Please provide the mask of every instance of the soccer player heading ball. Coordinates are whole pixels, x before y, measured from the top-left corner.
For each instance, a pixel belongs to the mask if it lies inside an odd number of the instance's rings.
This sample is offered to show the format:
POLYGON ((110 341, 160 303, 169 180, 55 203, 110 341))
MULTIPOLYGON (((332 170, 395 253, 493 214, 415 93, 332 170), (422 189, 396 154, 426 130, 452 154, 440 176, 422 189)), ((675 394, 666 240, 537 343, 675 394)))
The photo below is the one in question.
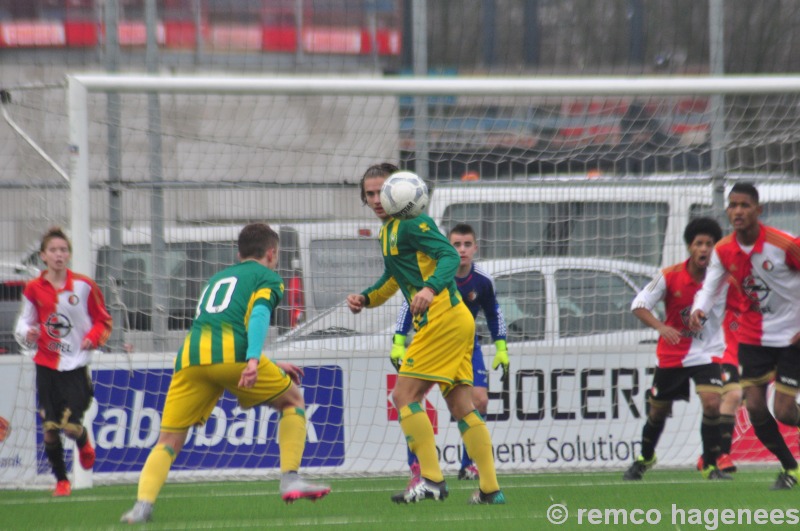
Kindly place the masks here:
POLYGON ((472 402, 472 356, 475 326, 474 318, 462 301, 455 282, 455 275, 460 262, 459 255, 431 218, 423 214, 407 221, 390 217, 381 204, 380 191, 384 181, 398 169, 392 164, 386 163, 369 167, 361 180, 361 198, 384 223, 380 232, 385 270, 380 279, 361 293, 348 295, 347 304, 353 313, 382 304, 400 288, 413 315, 416 334, 401 367, 392 399, 399 412, 401 428, 412 451, 420 461, 421 479, 391 498, 398 503, 411 503, 427 499, 442 500, 449 495, 439 463, 432 425, 422 405, 425 395, 434 384, 438 384, 452 415, 457 421, 465 444, 479 471, 479 488, 470 499, 471 504, 501 504, 506 502, 497 480, 490 435, 485 423, 472 402))

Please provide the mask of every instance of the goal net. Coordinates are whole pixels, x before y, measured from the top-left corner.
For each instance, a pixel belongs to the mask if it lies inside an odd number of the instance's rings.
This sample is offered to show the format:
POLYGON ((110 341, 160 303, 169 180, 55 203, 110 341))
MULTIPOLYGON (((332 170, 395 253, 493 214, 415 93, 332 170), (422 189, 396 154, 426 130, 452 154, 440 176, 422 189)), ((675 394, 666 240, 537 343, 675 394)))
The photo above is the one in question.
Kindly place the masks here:
MULTIPOLYGON (((388 356, 400 301, 354 316, 342 305, 345 295, 368 287, 382 272, 377 219, 361 202, 358 180, 369 165, 388 160, 427 178, 433 191, 428 212, 443 232, 464 221, 477 230, 481 267, 493 274, 507 326, 512 376, 506 381, 490 370, 488 420, 499 472, 624 469, 639 451, 658 337, 630 314, 631 299, 660 269, 687 258, 682 229, 693 218, 711 215, 724 221, 724 190, 737 180, 755 181, 763 197, 765 222, 794 233, 800 232, 798 78, 561 78, 192 77, 74 75, 63 85, 15 90, 3 105, 4 117, 31 138, 15 145, 15 182, 3 183, 0 231, 30 251, 24 266, 41 267, 35 252, 37 237, 56 223, 72 230, 74 268, 97 279, 116 324, 109 346, 94 356, 95 401, 86 419, 96 446, 95 484, 135 480, 157 436, 174 355, 190 325, 205 279, 236 260, 235 238, 243 224, 262 220, 274 225, 282 237, 279 269, 287 290, 264 350, 269 357, 302 365, 309 434, 302 465, 314 475, 401 474, 407 469, 405 444, 390 397, 397 378, 388 356)), ((173 469, 175 478, 261 478, 278 476, 277 415, 264 406, 245 412, 226 394, 205 426, 194 428, 173 469)), ((51 483, 35 409, 32 363, 26 356, 3 356, 0 440, 0 476, 8 486, 51 483)), ((695 398, 676 405, 658 449, 660 464, 678 467, 692 466, 700 453, 700 407, 695 398)), ((446 474, 459 470, 462 451, 458 428, 435 389, 425 400, 446 474)), ((756 440, 745 414, 740 412, 733 447, 734 460, 750 463, 770 462, 771 456, 756 440)), ((495 350, 484 319, 477 320, 487 366, 495 350)), ((797 429, 785 431, 796 452, 797 429)))

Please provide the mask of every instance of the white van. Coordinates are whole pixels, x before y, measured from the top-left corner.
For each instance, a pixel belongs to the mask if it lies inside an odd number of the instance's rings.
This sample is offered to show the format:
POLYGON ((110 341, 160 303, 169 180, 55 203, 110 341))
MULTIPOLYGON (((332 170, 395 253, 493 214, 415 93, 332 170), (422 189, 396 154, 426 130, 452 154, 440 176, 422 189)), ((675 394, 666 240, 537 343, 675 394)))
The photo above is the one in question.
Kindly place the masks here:
MULTIPOLYGON (((161 273, 157 272, 152 248, 150 227, 133 227, 122 230, 122 250, 110 246, 110 231, 106 229, 94 230, 91 235, 95 279, 103 291, 109 309, 115 317, 115 330, 123 332, 123 341, 139 352, 163 348, 171 351, 178 347, 193 319, 200 292, 210 276, 237 261, 237 237, 243 225, 167 226, 164 231, 165 249, 161 273), (164 341, 155 342, 153 329, 166 330, 164 341), (160 318, 167 322, 153 322, 160 318)), ((297 223, 272 226, 279 234, 281 240, 278 270, 285 282, 284 299, 273 317, 274 337, 342 301, 347 294, 362 288, 363 278, 379 278, 383 267, 377 236, 380 226, 377 220, 369 222, 350 221, 297 223)), ((38 253, 34 253, 28 260, 38 260, 38 253)))
MULTIPOLYGON (((659 179, 629 183, 620 180, 590 179, 569 179, 468 182, 439 185, 433 190, 428 212, 445 234, 457 222, 470 223, 478 234, 481 259, 541 256, 600 257, 628 260, 663 267, 682 261, 687 257, 682 231, 691 219, 712 214, 713 190, 709 181, 687 178, 680 184, 674 184, 676 177, 672 175, 670 183, 659 179)), ((759 191, 764 209, 763 221, 794 234, 800 234, 800 181, 754 180, 759 191)), ((733 183, 726 185, 726 195, 733 183)), ((726 221, 722 230, 729 230, 726 221)))

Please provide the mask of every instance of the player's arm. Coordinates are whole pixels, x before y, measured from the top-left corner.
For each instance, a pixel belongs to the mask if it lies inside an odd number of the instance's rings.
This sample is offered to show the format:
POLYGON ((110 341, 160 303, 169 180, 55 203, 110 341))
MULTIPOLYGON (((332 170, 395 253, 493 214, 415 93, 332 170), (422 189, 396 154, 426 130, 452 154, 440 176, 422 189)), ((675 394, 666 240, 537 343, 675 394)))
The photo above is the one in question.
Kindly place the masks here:
POLYGON ((695 296, 691 312, 689 323, 689 328, 694 331, 701 330, 708 313, 712 307, 717 297, 721 296, 721 287, 728 274, 720 259, 716 247, 712 253, 709 265, 706 270, 706 274, 701 288, 695 296))
POLYGON ((631 311, 642 323, 655 330, 670 344, 677 344, 681 338, 681 332, 658 319, 652 311, 659 302, 664 299, 667 287, 664 275, 660 274, 641 290, 634 299, 631 305, 631 311))
POLYGON ((24 349, 29 349, 36 348, 36 344, 41 332, 36 308, 25 294, 22 298, 21 308, 15 326, 14 336, 17 342, 24 349))
POLYGON ((247 339, 246 366, 241 374, 238 386, 242 388, 251 388, 255 385, 257 378, 257 369, 261 356, 262 349, 267 337, 271 313, 270 308, 265 304, 256 304, 252 310, 248 321, 247 332, 247 339))
POLYGON ((102 293, 96 284, 92 280, 91 287, 87 307, 89 317, 92 323, 92 327, 83 339, 81 346, 82 349, 89 349, 98 348, 106 343, 111 334, 112 328, 112 319, 106 308, 102 293))
POLYGON ((407 232, 404 237, 412 246, 432 259, 436 265, 432 274, 425 279, 423 286, 414 296, 410 303, 410 308, 413 315, 420 315, 427 311, 435 297, 447 287, 454 279, 460 260, 458 253, 453 247, 445 236, 441 234, 436 226, 430 218, 419 218, 412 223, 407 221, 403 227, 407 232))
POLYGON ((442 234, 431 220, 412 224, 408 222, 408 229, 409 233, 407 237, 413 246, 434 260, 436 265, 432 274, 423 282, 423 287, 428 287, 435 295, 443 291, 453 280, 461 260, 458 253, 446 237, 442 234))
POLYGON ((506 340, 507 336, 507 329, 503 314, 497 299, 494 281, 491 277, 487 277, 489 281, 489 289, 484 291, 481 295, 479 301, 485 316, 489 330, 495 345, 495 356, 492 363, 492 370, 502 368, 504 378, 509 374, 509 362, 507 344, 506 340))
MULTIPOLYGON (((798 237, 793 240, 786 253, 786 261, 788 266, 795 271, 800 271, 800 237, 798 237)), ((791 344, 796 345, 800 344, 800 330, 791 338, 791 344)))
POLYGON ((395 333, 393 337, 393 342, 390 354, 390 360, 395 369, 399 371, 406 349, 406 338, 411 328, 412 322, 412 316, 408 302, 404 300, 397 317, 395 333))
POLYGON ((252 388, 257 379, 257 369, 260 361, 262 349, 267 337, 271 315, 272 311, 277 307, 283 295, 283 282, 272 277, 265 275, 252 295, 253 306, 247 321, 247 338, 246 365, 240 377, 239 387, 252 388))
POLYGON ((304 375, 304 370, 300 367, 296 365, 286 362, 275 362, 275 364, 285 372, 290 378, 294 384, 299 386, 301 382, 301 379, 304 375))
POLYGON ((364 298, 362 304, 365 307, 375 307, 383 304, 396 293, 399 288, 398 284, 394 278, 386 269, 380 279, 374 284, 361 293, 364 298))

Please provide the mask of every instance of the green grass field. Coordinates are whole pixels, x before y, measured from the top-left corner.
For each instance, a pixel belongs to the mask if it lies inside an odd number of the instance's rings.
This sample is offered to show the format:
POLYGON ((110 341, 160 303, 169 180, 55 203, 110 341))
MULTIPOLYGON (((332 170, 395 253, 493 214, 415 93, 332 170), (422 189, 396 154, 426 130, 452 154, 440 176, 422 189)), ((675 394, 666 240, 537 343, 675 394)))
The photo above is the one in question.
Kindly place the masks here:
MULTIPOLYGON (((769 524, 769 512, 793 510, 796 521, 800 504, 800 486, 788 492, 768 490, 777 475, 777 469, 748 469, 738 473, 733 481, 704 482, 695 471, 653 470, 640 482, 622 482, 620 472, 503 475, 500 479, 509 504, 502 506, 467 506, 467 499, 477 483, 460 481, 447 477, 451 496, 444 502, 428 501, 414 505, 398 506, 389 501, 390 494, 404 486, 405 478, 332 479, 333 493, 317 503, 303 501, 288 506, 279 499, 277 482, 169 483, 163 489, 154 513, 154 521, 141 528, 154 530, 195 529, 346 529, 370 530, 461 529, 465 530, 622 529, 630 526, 642 529, 747 529, 797 526, 789 513, 783 525, 769 524), (642 519, 642 525, 624 524, 619 512, 616 525, 610 513, 608 525, 590 522, 586 511, 581 524, 578 520, 578 511, 598 508, 602 523, 605 509, 642 509, 642 513, 627 515, 642 519), (730 509, 735 520, 737 510, 749 509, 754 519, 749 523, 724 525, 722 509, 730 509), (566 522, 557 526, 548 521, 548 509, 554 504, 563 504, 569 512, 566 522), (673 523, 673 504, 685 514, 683 522, 680 517, 673 523), (768 516, 760 526, 755 519, 760 508, 768 516), (648 510, 651 522, 660 517, 660 523, 652 525, 643 520, 648 510), (719 515, 715 523, 713 509, 719 515)), ((136 491, 135 485, 101 487, 73 492, 72 497, 53 499, 47 491, 0 491, 0 530, 50 530, 126 529, 130 527, 119 523, 119 516, 132 506, 136 491)))

